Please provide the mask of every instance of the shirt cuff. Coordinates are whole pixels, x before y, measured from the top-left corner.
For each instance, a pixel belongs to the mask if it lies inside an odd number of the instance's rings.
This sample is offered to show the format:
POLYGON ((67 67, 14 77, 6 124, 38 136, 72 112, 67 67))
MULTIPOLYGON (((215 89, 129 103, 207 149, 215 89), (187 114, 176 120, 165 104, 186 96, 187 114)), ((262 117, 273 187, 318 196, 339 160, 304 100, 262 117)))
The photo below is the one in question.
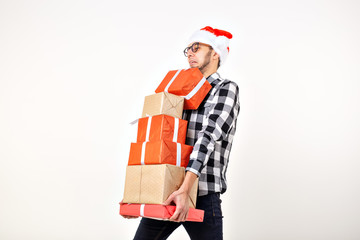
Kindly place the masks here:
POLYGON ((186 171, 189 171, 195 174, 199 177, 200 177, 200 172, 193 168, 189 167, 188 168, 187 166, 186 171))

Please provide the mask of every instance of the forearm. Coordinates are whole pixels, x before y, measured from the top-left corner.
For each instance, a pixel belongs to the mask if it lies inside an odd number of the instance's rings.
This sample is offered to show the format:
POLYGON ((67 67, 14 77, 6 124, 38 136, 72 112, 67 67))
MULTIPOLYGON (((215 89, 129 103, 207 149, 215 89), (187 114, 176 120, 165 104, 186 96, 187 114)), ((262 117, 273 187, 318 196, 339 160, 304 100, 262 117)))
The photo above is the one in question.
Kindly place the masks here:
POLYGON ((188 171, 187 171, 183 182, 179 189, 181 192, 185 192, 188 196, 198 176, 192 172, 188 171))
POLYGON ((207 163, 211 154, 214 150, 215 142, 211 137, 211 133, 207 132, 201 132, 198 134, 198 138, 194 146, 193 152, 191 153, 189 163, 186 168, 187 172, 191 172, 195 174, 199 177, 200 177, 201 171, 207 163))

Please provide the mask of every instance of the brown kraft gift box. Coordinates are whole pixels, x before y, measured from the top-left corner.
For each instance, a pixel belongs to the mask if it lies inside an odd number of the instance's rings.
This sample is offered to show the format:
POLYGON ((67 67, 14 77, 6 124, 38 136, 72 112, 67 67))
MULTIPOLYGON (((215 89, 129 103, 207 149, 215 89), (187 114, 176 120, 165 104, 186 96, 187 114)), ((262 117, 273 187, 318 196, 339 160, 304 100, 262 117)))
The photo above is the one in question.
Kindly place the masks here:
POLYGON ((145 97, 143 109, 142 116, 143 117, 158 115, 163 114, 167 115, 181 119, 182 117, 183 108, 184 104, 184 98, 182 97, 177 96, 173 94, 164 92, 161 92, 156 94, 150 95, 145 97))
MULTIPOLYGON (((123 202, 128 203, 155 204, 161 204, 175 191, 179 189, 185 177, 185 168, 167 164, 160 164, 156 165, 139 165, 127 166, 123 202)), ((189 208, 195 208, 196 204, 198 181, 196 181, 193 186, 189 195, 189 208)))

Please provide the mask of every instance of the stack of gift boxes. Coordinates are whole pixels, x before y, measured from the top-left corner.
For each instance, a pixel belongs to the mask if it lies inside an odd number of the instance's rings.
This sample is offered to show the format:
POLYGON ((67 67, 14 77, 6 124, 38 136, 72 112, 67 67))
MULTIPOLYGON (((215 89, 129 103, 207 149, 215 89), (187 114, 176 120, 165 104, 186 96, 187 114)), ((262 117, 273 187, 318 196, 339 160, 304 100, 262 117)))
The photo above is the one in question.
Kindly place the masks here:
MULTIPOLYGON (((185 70, 170 71, 165 77, 156 90, 156 94, 145 97, 142 116, 138 121, 137 142, 131 144, 128 165, 126 171, 126 176, 123 201, 120 204, 120 215, 139 216, 165 220, 170 218, 174 212, 176 207, 172 205, 166 206, 162 204, 169 196, 181 186, 185 176, 185 169, 188 164, 193 147, 185 144, 187 129, 187 121, 181 119, 183 110, 188 109, 197 109, 200 104, 212 87, 206 80, 197 67, 185 70)), ((202 221, 204 212, 201 210, 195 209, 198 183, 196 182, 190 192, 189 197, 189 212, 187 221, 202 221)))

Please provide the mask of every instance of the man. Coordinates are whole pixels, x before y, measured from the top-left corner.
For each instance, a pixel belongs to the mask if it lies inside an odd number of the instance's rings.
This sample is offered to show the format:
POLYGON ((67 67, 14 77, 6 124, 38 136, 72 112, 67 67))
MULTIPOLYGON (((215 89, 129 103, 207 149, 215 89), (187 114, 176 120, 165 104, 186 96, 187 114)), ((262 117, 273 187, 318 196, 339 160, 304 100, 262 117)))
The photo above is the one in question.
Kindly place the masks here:
POLYGON ((197 67, 213 87, 197 110, 184 110, 183 119, 188 120, 188 128, 186 144, 194 146, 186 172, 184 181, 180 188, 169 196, 164 205, 174 202, 176 206, 176 211, 169 221, 160 221, 146 218, 142 218, 134 239, 165 239, 180 225, 184 226, 191 239, 211 240, 223 238, 222 227, 222 218, 220 194, 225 192, 227 187, 226 178, 226 173, 232 142, 236 127, 236 120, 240 109, 238 93, 238 86, 233 82, 221 78, 217 72, 218 67, 223 64, 229 52, 229 40, 233 37, 230 33, 222 30, 205 27, 195 32, 189 40, 189 45, 183 50, 191 68, 197 67), (205 210, 204 222, 185 222, 188 212, 189 190, 199 176, 198 196, 196 208, 205 210))

